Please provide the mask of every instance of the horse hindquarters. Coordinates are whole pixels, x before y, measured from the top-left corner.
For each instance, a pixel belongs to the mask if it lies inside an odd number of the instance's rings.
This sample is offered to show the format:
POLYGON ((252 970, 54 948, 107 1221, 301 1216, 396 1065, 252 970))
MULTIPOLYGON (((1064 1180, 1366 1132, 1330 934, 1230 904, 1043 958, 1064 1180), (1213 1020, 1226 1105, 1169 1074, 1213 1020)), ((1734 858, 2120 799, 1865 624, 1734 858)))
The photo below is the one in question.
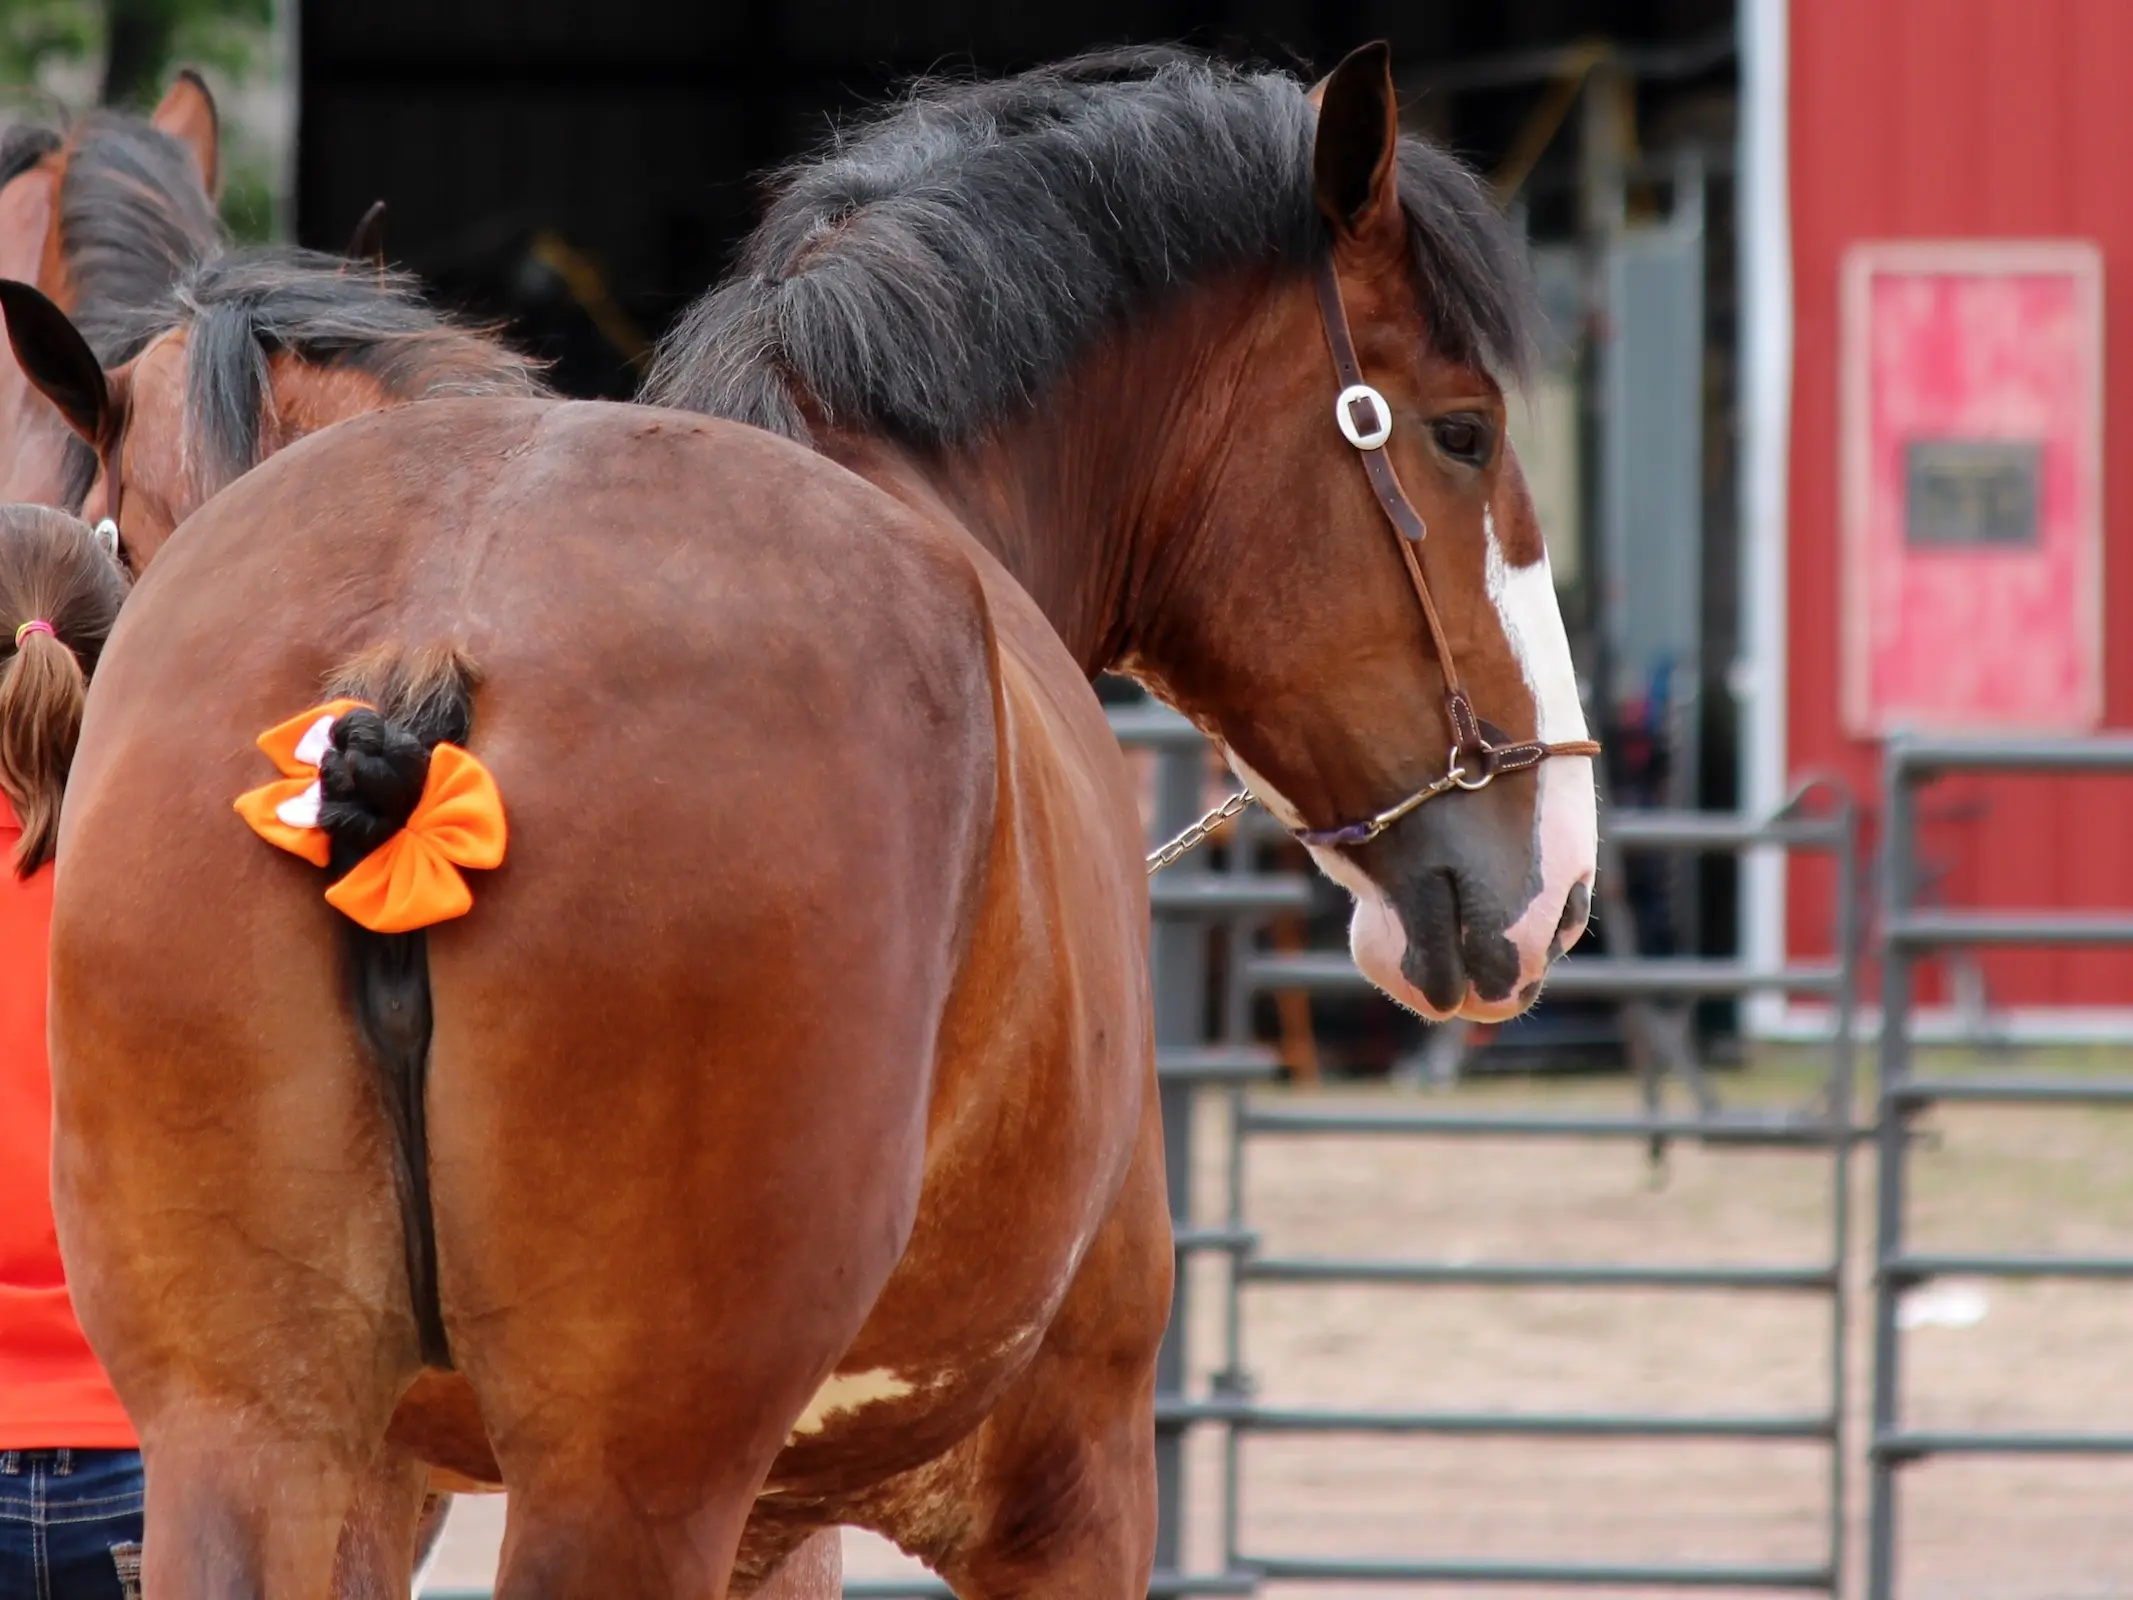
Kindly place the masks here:
POLYGON ((1170 1311, 1173 1257, 1158 1102, 1151 1073, 1142 1127, 1130 1172, 1037 1351, 976 1431, 945 1456, 866 1495, 852 1518, 922 1556, 966 1600, 1019 1600, 1032 1596, 1071 1595, 1080 1600, 1139 1600, 1153 1567, 1158 1514, 1153 1455, 1155 1365, 1170 1311))
POLYGON ((815 1511, 874 1528, 925 1559, 971 1600, 1057 1594, 1116 1600, 1142 1596, 1154 1545, 1152 1384, 1168 1314, 1173 1266, 1146 969, 1147 911, 1132 798, 1117 745, 1094 697, 1054 642, 1017 629, 1018 593, 997 593, 1002 785, 983 900, 943 1024, 927 1151, 927 1183, 909 1247, 858 1340, 839 1365, 839 1404, 810 1406, 815 1422, 778 1463, 759 1539, 815 1511))
MULTIPOLYGON (((672 674, 672 693, 599 692, 601 644, 562 674, 539 627, 481 650, 494 698, 475 734, 511 805, 514 861, 483 888, 477 916, 431 931, 436 1023, 429 1076, 429 1128, 440 1287, 454 1358, 474 1389, 511 1502, 499 1596, 721 1594, 746 1515, 790 1428, 856 1334, 905 1249, 923 1182, 935 1038, 987 839, 992 773, 983 616, 930 590, 900 598, 877 576, 864 613, 816 647, 784 641, 777 674, 715 697, 696 685, 744 681, 758 651, 743 619, 706 630, 715 661, 672 674), (542 752, 569 749, 572 782, 542 783, 542 752), (828 707, 841 708, 826 740, 794 738, 828 707)), ((623 612, 592 623, 641 662, 644 629, 623 612)))

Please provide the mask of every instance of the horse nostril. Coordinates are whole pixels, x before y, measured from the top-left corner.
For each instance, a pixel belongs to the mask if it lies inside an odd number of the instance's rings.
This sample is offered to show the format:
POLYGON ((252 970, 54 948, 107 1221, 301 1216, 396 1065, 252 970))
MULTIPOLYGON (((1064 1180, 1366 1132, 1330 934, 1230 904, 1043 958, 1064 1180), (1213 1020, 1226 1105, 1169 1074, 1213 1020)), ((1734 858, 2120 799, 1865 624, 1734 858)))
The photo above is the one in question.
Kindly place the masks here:
POLYGON ((1571 886, 1558 927, 1558 935, 1567 935, 1583 927, 1589 916, 1591 895, 1590 885, 1582 880, 1571 886))

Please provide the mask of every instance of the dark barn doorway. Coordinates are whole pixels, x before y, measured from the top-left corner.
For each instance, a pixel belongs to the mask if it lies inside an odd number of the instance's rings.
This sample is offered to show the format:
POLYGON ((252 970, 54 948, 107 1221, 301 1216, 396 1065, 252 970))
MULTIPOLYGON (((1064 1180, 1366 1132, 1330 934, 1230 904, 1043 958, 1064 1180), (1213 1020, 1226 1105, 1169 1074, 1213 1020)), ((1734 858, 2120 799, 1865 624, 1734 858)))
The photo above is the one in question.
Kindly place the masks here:
MULTIPOLYGON (((896 3, 832 0, 707 4, 684 0, 308 0, 301 6, 297 226, 303 244, 337 249, 373 199, 388 201, 391 256, 491 313, 528 315, 575 304, 584 327, 552 349, 564 387, 584 395, 629 393, 628 341, 655 336, 675 310, 715 278, 756 211, 761 174, 821 141, 831 121, 927 71, 999 73, 1103 45, 1170 40, 1318 71, 1369 38, 1390 39, 1418 117, 1488 171, 1500 162, 1548 84, 1545 62, 1497 61, 1473 83, 1476 58, 1538 53, 1593 37, 1645 48, 1708 40, 1729 27, 1732 0, 1502 0, 1490 6, 1387 0, 1077 0, 1075 4, 896 3)), ((535 314, 528 332, 545 345, 570 318, 535 314)), ((1730 65, 1714 60, 1717 78, 1730 85, 1730 65)))

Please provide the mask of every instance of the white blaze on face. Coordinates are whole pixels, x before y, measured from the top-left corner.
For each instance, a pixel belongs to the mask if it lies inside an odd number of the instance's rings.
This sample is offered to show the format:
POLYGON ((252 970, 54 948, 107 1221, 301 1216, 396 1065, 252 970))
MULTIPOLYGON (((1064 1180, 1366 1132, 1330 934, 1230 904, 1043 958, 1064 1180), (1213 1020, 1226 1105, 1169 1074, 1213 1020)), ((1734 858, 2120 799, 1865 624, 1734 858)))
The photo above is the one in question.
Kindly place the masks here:
MULTIPOLYGON (((1492 512, 1485 512, 1486 588, 1537 709, 1537 738, 1550 744, 1588 738, 1570 651, 1546 553, 1530 565, 1513 568, 1505 561, 1492 512)), ((1535 845, 1538 858, 1538 891, 1506 932, 1521 954, 1521 987, 1541 978, 1572 886, 1592 881, 1597 855, 1596 795, 1590 757, 1557 757, 1544 760, 1537 770, 1535 845)), ((1583 923, 1562 931, 1562 947, 1567 949, 1583 931, 1583 923)))

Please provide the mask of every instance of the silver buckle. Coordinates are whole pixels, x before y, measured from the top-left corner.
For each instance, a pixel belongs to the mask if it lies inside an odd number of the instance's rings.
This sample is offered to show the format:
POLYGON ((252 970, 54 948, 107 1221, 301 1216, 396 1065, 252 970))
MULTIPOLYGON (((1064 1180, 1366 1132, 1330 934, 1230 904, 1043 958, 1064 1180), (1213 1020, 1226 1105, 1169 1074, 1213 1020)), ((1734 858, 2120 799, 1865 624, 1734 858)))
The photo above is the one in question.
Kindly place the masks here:
POLYGON ((1381 448, 1389 439, 1392 429, 1392 412, 1381 392, 1366 383, 1357 383, 1343 389, 1335 402, 1336 421, 1344 437, 1359 450, 1369 451, 1381 448), (1360 427, 1352 414, 1352 407, 1363 400, 1370 404, 1376 425, 1367 430, 1360 427))

